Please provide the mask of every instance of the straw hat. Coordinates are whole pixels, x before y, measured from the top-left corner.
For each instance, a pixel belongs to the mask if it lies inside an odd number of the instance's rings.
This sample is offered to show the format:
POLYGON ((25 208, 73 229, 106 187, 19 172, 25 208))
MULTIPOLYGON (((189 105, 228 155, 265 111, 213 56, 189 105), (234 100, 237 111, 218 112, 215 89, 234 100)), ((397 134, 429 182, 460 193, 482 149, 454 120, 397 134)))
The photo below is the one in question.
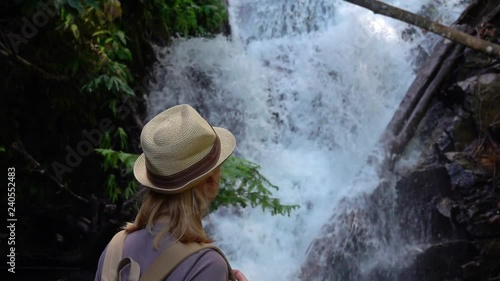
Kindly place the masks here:
POLYGON ((169 194, 182 192, 196 185, 206 179, 211 172, 218 167, 228 158, 235 148, 236 142, 232 133, 223 128, 213 127, 191 106, 183 104, 172 107, 162 112, 149 121, 142 130, 140 139, 144 153, 139 156, 134 165, 134 176, 143 185, 157 192, 169 194))

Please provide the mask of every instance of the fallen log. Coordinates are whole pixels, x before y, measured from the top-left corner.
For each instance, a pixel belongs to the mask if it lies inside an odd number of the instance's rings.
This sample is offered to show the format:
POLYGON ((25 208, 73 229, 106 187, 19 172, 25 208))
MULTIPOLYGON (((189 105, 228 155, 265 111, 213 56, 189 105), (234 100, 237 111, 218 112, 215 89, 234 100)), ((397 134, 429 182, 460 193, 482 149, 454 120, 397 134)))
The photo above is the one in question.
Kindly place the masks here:
MULTIPOLYGON (((440 91, 443 81, 447 78, 450 71, 460 57, 464 50, 464 46, 447 40, 442 40, 435 48, 433 53, 421 68, 417 74, 416 78, 408 90, 406 94, 378 142, 387 155, 381 161, 379 172, 381 174, 392 171, 393 165, 415 134, 415 132, 433 96, 440 91)), ((490 10, 488 8, 500 6, 496 1, 476 1, 467 8, 457 21, 452 25, 461 27, 463 31, 471 34, 475 31, 476 27, 500 13, 500 9, 494 9, 490 10), (478 16, 482 20, 477 20, 478 16)))
POLYGON ((472 36, 469 34, 460 30, 446 26, 434 21, 432 21, 421 16, 376 0, 343 0, 345 1, 368 9, 374 12, 374 13, 384 15, 419 27, 425 30, 427 30, 444 37, 452 41, 459 43, 472 49, 477 50, 500 59, 500 45, 491 43, 480 38, 472 36))

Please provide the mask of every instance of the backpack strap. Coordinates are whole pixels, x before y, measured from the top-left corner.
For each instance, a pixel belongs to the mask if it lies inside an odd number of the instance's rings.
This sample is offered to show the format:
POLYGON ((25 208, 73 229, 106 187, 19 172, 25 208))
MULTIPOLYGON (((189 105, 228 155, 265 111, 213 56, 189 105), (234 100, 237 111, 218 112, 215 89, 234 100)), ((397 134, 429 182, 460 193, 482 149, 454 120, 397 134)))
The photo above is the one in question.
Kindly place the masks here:
POLYGON ((178 242, 175 242, 160 254, 140 279, 140 281, 162 281, 181 263, 190 256, 204 249, 212 249, 218 252, 224 259, 228 267, 228 280, 236 281, 230 265, 227 259, 220 249, 212 244, 208 244, 190 243, 186 244, 178 242))
POLYGON ((127 234, 122 230, 116 234, 112 239, 108 245, 106 252, 102 270, 101 277, 101 281, 113 281, 118 280, 118 273, 115 269, 122 259, 122 254, 124 241, 127 234))
POLYGON ((207 244, 191 243, 186 244, 179 242, 175 242, 165 250, 158 256, 150 267, 139 279, 140 273, 140 267, 138 263, 130 258, 122 258, 124 241, 127 234, 123 230, 114 235, 107 248, 101 274, 101 281, 121 281, 121 276, 120 272, 126 265, 130 264, 129 281, 163 281, 179 264, 192 255, 204 249, 212 249, 218 252, 224 259, 228 267, 228 280, 233 281, 237 281, 233 273, 230 265, 226 257, 220 249, 211 243, 207 244))
POLYGON ((140 266, 137 262, 132 259, 128 257, 126 257, 121 260, 117 267, 116 272, 118 276, 118 281, 122 281, 120 272, 126 265, 130 264, 129 274, 128 279, 128 281, 139 281, 140 275, 140 266))

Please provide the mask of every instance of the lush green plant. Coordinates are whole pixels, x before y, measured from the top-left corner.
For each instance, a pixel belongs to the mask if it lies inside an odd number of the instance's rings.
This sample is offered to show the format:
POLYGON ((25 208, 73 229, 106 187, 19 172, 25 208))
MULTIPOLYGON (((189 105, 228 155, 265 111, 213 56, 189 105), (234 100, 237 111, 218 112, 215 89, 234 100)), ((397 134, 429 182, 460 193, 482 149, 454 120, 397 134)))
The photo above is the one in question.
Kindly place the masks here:
POLYGON ((173 36, 177 33, 182 36, 199 35, 203 36, 220 29, 221 24, 226 20, 227 16, 225 8, 220 0, 150 0, 144 2, 145 8, 144 17, 148 25, 155 25, 155 22, 161 22, 164 27, 167 34, 173 36))
POLYGON ((260 206, 264 210, 269 210, 272 215, 280 214, 281 215, 290 215, 291 211, 299 207, 298 205, 283 205, 278 198, 271 198, 272 193, 271 189, 278 190, 278 187, 274 185, 259 172, 260 166, 252 162, 238 157, 232 156, 222 165, 222 176, 221 185, 216 199, 212 206, 214 210, 221 206, 235 206, 246 207, 249 205, 253 207, 260 206))
POLYGON ((95 149, 95 151, 103 157, 103 169, 110 173, 106 182, 106 192, 112 202, 116 202, 120 196, 126 199, 131 198, 138 190, 138 186, 136 182, 131 179, 131 175, 134 163, 138 156, 139 155, 117 151, 110 149, 95 149), (123 184, 124 188, 121 187, 123 184))
MULTIPOLYGON (((232 155, 222 166, 222 177, 218 194, 212 205, 212 211, 222 206, 238 206, 244 208, 248 206, 254 207, 259 206, 265 211, 269 210, 272 215, 290 215, 291 211, 299 207, 298 205, 283 205, 278 198, 271 197, 272 193, 270 189, 278 190, 278 187, 274 185, 259 173, 260 166, 252 162, 232 155)), ((107 149, 96 149, 97 153, 104 157, 104 169, 108 170, 113 168, 120 169, 127 174, 131 173, 135 161, 138 155, 107 149)), ((116 200, 121 195, 126 199, 130 198, 137 190, 137 184, 127 184, 123 191, 116 185, 115 176, 107 181, 113 181, 108 184, 108 193, 111 199, 116 200)))
POLYGON ((71 71, 75 74, 81 67, 89 76, 89 80, 82 86, 81 91, 93 92, 99 89, 105 89, 114 93, 134 94, 132 88, 129 84, 133 80, 128 63, 132 62, 133 54, 127 45, 134 36, 126 33, 144 33, 152 29, 163 28, 166 40, 171 36, 180 35, 184 36, 199 35, 207 35, 208 32, 218 30, 227 16, 221 1, 217 0, 145 0, 139 10, 143 13, 143 17, 137 17, 138 28, 125 20, 135 20, 132 9, 136 6, 126 1, 110 0, 85 0, 81 1, 71 0, 55 0, 56 5, 59 9, 60 21, 58 29, 65 31, 73 36, 73 41, 79 55, 71 63, 71 71))
MULTIPOLYGON (((140 128, 135 120, 140 117, 134 113, 144 111, 141 93, 136 96, 137 86, 142 86, 147 67, 155 62, 155 56, 151 47, 152 43, 168 45, 173 37, 208 36, 222 31, 228 14, 221 0, 17 0, 0 2, 0 19, 3 23, 0 33, 0 70, 2 74, 0 91, 8 93, 0 106, 11 117, 0 119, 0 151, 5 162, 14 163, 27 175, 34 172, 32 161, 39 163, 37 176, 24 177, 26 194, 20 191, 18 197, 28 198, 41 206, 66 203, 71 206, 76 206, 71 202, 58 200, 58 196, 67 196, 82 203, 88 202, 89 197, 97 195, 100 200, 115 202, 129 199, 139 191, 131 173, 138 149, 137 145, 140 128), (101 120, 110 119, 114 129, 102 132, 100 143, 91 145, 98 155, 79 155, 75 164, 68 165, 69 149, 76 150, 84 138, 82 132, 96 130, 101 120), (45 10, 48 5, 51 12, 43 26, 37 26, 29 37, 25 37, 27 21, 33 22, 34 16, 45 10), (118 109, 125 101, 134 112, 123 119, 119 118, 118 109), (64 173, 56 177, 51 165, 55 162, 65 166, 64 173), (22 143, 25 154, 10 150, 12 143, 22 143), (19 41, 15 44, 8 37, 15 33, 19 41)), ((213 205, 214 210, 221 206, 259 207, 274 214, 288 214, 298 206, 281 204, 271 193, 278 188, 260 174, 258 165, 233 156, 225 163, 219 194, 213 205)))

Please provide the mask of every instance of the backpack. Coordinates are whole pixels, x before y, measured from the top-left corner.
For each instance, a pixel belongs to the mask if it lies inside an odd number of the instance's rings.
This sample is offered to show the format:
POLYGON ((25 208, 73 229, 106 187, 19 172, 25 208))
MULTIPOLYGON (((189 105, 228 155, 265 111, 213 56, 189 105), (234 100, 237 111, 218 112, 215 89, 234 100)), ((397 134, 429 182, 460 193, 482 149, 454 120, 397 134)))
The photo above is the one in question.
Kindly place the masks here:
POLYGON ((101 281, 122 281, 120 272, 126 265, 130 265, 130 273, 127 281, 162 281, 182 262, 190 256, 204 249, 210 248, 218 252, 223 257, 227 264, 228 268, 228 280, 237 281, 233 273, 230 265, 227 259, 220 249, 211 243, 207 244, 191 243, 186 244, 177 241, 170 246, 160 254, 149 268, 140 276, 140 267, 138 263, 129 257, 122 258, 123 246, 126 234, 123 229, 114 236, 108 246, 103 265, 101 276, 101 281))

